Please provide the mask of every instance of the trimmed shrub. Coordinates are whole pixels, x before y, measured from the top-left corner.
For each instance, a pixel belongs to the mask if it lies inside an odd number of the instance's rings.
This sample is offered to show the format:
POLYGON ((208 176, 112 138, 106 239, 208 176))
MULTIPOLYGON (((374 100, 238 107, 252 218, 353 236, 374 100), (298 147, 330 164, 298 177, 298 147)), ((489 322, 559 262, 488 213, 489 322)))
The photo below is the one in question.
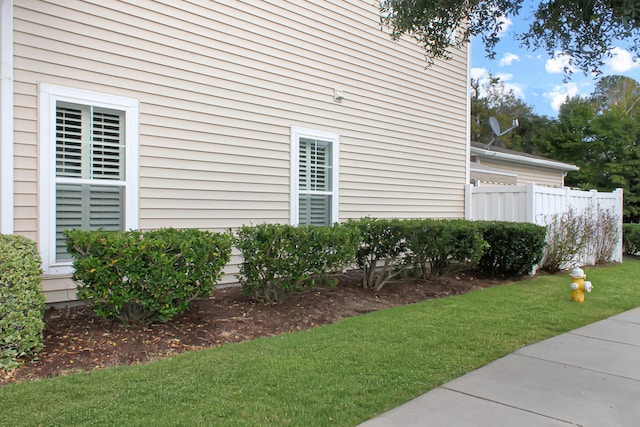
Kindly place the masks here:
POLYGON ((520 275, 530 272, 534 266, 541 261, 545 244, 546 228, 535 224, 506 222, 477 222, 482 231, 483 239, 489 244, 477 265, 482 272, 495 275, 510 276, 520 275))
POLYGON ((306 226, 296 226, 280 224, 262 224, 253 226, 243 226, 235 231, 234 245, 242 252, 243 258, 238 277, 245 293, 262 302, 275 302, 285 293, 299 290, 318 281, 326 281, 329 274, 353 264, 360 239, 358 232, 354 227, 336 224, 328 227, 306 226))
POLYGON ((43 341, 45 297, 41 291, 41 258, 34 242, 22 236, 14 235, 0 235, 0 368, 8 370, 18 366, 18 358, 35 354, 43 347, 43 341))
POLYGON ((74 258, 74 270, 73 278, 78 284, 78 299, 92 303, 96 315, 114 318, 125 324, 134 323, 147 324, 156 321, 164 322, 187 310, 191 300, 210 296, 231 254, 231 235, 191 229, 180 230, 167 228, 148 232, 134 231, 123 232, 104 231, 66 230, 67 248, 74 258))
POLYGON ((406 222, 398 220, 377 219, 368 217, 355 220, 348 220, 345 224, 358 230, 361 237, 360 245, 356 255, 356 263, 362 271, 362 287, 371 289, 379 290, 391 279, 401 271, 400 267, 403 261, 402 257, 407 250, 406 241, 406 222))
POLYGON ((458 270, 470 268, 478 262, 486 246, 479 228, 474 222, 466 220, 441 220, 426 219, 408 221, 407 240, 407 245, 411 252, 407 260, 419 271, 424 280, 435 280, 448 273, 458 270))
POLYGON ((636 255, 640 250, 640 224, 634 224, 628 223, 623 225, 624 246, 624 250, 626 254, 631 255, 636 255))

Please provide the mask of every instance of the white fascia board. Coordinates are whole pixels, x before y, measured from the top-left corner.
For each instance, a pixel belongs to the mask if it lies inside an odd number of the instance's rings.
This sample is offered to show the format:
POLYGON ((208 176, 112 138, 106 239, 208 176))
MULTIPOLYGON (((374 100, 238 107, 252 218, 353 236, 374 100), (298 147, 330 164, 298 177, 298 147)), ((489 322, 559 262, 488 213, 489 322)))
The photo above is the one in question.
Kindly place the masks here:
POLYGON ((578 171, 579 167, 569 164, 556 161, 535 158, 483 149, 475 147, 471 147, 471 154, 477 156, 512 162, 548 168, 551 169, 566 171, 578 171))
POLYGON ((473 172, 493 174, 497 175, 513 177, 517 177, 517 174, 504 171, 502 171, 498 169, 487 167, 481 167, 485 165, 473 165, 470 167, 470 171, 473 172))

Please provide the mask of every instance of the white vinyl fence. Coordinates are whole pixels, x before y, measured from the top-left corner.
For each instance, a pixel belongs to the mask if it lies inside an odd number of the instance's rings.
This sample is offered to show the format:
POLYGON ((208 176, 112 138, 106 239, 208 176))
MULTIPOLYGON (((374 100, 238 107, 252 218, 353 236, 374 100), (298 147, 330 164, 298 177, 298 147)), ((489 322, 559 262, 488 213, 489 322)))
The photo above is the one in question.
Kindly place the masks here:
MULTIPOLYGON (((622 238, 623 204, 623 190, 619 189, 609 193, 599 192, 595 190, 589 191, 574 190, 569 188, 553 188, 531 184, 516 186, 499 185, 491 186, 476 186, 468 185, 465 192, 465 218, 475 220, 490 220, 534 223, 540 225, 547 225, 554 215, 566 213, 571 209, 578 214, 590 213, 597 219, 598 212, 609 210, 618 220, 618 244, 612 261, 621 262, 623 253, 622 238)), ((585 254, 582 260, 582 264, 593 264, 589 254, 585 254)))

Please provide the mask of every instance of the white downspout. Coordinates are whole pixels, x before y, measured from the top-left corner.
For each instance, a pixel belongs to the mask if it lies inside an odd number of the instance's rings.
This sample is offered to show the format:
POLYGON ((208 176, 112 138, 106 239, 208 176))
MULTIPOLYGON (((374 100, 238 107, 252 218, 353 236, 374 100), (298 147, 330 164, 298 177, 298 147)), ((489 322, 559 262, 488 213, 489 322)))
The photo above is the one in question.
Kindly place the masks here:
POLYGON ((13 136, 14 132, 13 81, 13 0, 0 0, 0 126, 0 234, 13 234, 14 230, 14 145, 13 136))

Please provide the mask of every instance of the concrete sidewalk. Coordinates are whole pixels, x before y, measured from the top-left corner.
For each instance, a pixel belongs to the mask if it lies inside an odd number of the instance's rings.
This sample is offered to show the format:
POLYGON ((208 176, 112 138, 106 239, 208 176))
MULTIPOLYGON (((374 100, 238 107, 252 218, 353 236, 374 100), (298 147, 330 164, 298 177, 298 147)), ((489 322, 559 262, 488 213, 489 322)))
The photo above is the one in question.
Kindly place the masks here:
POLYGON ((362 427, 401 426, 516 426, 520 427, 535 426, 640 426, 640 307, 613 317, 527 347, 465 375, 364 423, 362 427))

